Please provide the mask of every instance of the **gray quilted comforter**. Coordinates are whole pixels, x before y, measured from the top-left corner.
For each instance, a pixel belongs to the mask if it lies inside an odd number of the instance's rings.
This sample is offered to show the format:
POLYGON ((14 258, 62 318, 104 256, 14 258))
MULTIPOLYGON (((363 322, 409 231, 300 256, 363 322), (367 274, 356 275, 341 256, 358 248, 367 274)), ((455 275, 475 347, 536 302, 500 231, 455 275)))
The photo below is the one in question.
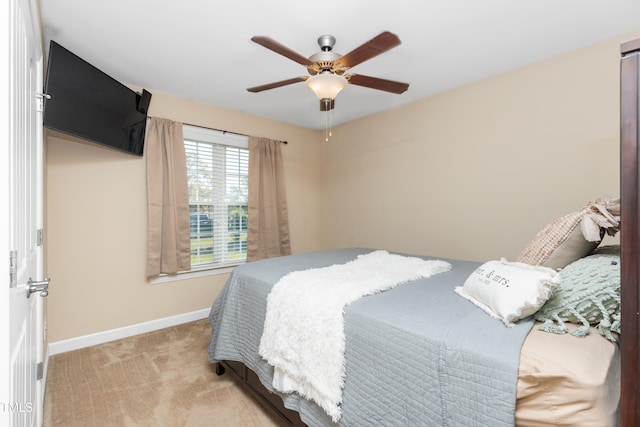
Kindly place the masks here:
MULTIPOLYGON (((513 426, 520 348, 533 324, 533 320, 521 321, 515 328, 508 328, 456 294, 453 288, 464 283, 465 279, 481 263, 447 259, 453 266, 452 271, 406 283, 392 290, 365 297, 346 307, 344 316, 346 341, 345 362, 347 375, 343 393, 341 426, 513 426)), ((212 327, 209 354, 209 361, 232 360, 242 362, 256 373, 270 391, 273 370, 258 354, 266 308, 266 299, 272 286, 289 271, 323 267, 346 262, 371 249, 349 249, 302 254, 259 261, 236 267, 214 303, 209 317, 212 327)), ((334 426, 331 420, 317 405, 295 394, 282 395, 286 407, 298 411, 303 421, 310 426, 334 426)))

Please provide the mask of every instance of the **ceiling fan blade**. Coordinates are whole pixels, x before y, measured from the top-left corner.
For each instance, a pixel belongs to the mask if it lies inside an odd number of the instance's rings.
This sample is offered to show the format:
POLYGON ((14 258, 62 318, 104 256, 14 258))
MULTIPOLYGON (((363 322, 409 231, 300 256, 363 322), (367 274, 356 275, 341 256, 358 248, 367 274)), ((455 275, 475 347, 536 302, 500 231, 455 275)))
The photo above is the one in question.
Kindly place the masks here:
POLYGON ((308 77, 306 76, 302 76, 289 79, 271 83, 259 86, 248 88, 247 91, 255 93, 263 91, 288 85, 295 83, 306 81, 308 77))
POLYGON ((335 99, 334 99, 329 101, 321 100, 320 101, 320 111, 328 111, 335 108, 335 99))
POLYGON ((401 44, 399 37, 391 32, 386 31, 341 57, 338 61, 345 67, 350 68, 389 50, 401 44))
POLYGON ((300 64, 305 66, 309 66, 313 64, 313 62, 307 58, 301 55, 276 41, 268 37, 264 36, 255 36, 251 38, 251 40, 263 46, 296 62, 300 64))
POLYGON ((408 88, 410 84, 389 80, 368 76, 364 75, 352 74, 348 76, 349 83, 356 85, 398 94, 405 92, 408 88))

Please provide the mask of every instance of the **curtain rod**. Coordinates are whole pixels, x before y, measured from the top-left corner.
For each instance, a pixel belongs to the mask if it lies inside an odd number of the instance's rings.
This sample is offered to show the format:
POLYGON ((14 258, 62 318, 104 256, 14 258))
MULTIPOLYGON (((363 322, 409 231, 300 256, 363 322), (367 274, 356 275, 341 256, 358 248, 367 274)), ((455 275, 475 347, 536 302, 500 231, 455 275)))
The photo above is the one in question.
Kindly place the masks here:
MULTIPOLYGON (((197 125, 186 123, 182 123, 185 125, 202 128, 205 129, 209 129, 221 132, 224 134, 229 133, 242 136, 246 136, 249 137, 249 135, 239 133, 225 130, 208 127, 207 126, 197 125)), ((288 144, 288 141, 284 140, 285 141, 277 141, 284 144, 288 144)), ((151 116, 147 116, 148 119, 153 118, 159 118, 157 117, 151 116)))

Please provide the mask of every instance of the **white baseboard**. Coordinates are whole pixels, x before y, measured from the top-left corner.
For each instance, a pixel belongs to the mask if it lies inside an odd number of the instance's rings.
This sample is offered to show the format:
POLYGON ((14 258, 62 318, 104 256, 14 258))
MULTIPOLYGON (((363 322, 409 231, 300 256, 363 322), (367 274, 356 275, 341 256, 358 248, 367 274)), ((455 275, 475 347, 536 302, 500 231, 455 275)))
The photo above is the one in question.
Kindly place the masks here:
POLYGON ((195 311, 123 327, 92 334, 77 337, 65 340, 54 342, 48 344, 48 356, 52 356, 58 354, 79 349, 120 339, 177 325, 206 318, 210 312, 210 308, 195 311))

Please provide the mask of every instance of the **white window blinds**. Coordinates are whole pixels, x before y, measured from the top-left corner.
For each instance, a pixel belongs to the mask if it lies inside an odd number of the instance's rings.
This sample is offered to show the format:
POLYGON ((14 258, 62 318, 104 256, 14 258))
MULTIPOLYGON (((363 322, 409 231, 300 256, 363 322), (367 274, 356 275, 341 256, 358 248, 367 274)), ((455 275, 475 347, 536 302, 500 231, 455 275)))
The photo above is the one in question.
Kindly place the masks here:
POLYGON ((189 192, 190 215, 191 253, 192 269, 224 267, 241 263, 246 260, 248 177, 248 137, 202 128, 184 125, 184 132, 189 192))

